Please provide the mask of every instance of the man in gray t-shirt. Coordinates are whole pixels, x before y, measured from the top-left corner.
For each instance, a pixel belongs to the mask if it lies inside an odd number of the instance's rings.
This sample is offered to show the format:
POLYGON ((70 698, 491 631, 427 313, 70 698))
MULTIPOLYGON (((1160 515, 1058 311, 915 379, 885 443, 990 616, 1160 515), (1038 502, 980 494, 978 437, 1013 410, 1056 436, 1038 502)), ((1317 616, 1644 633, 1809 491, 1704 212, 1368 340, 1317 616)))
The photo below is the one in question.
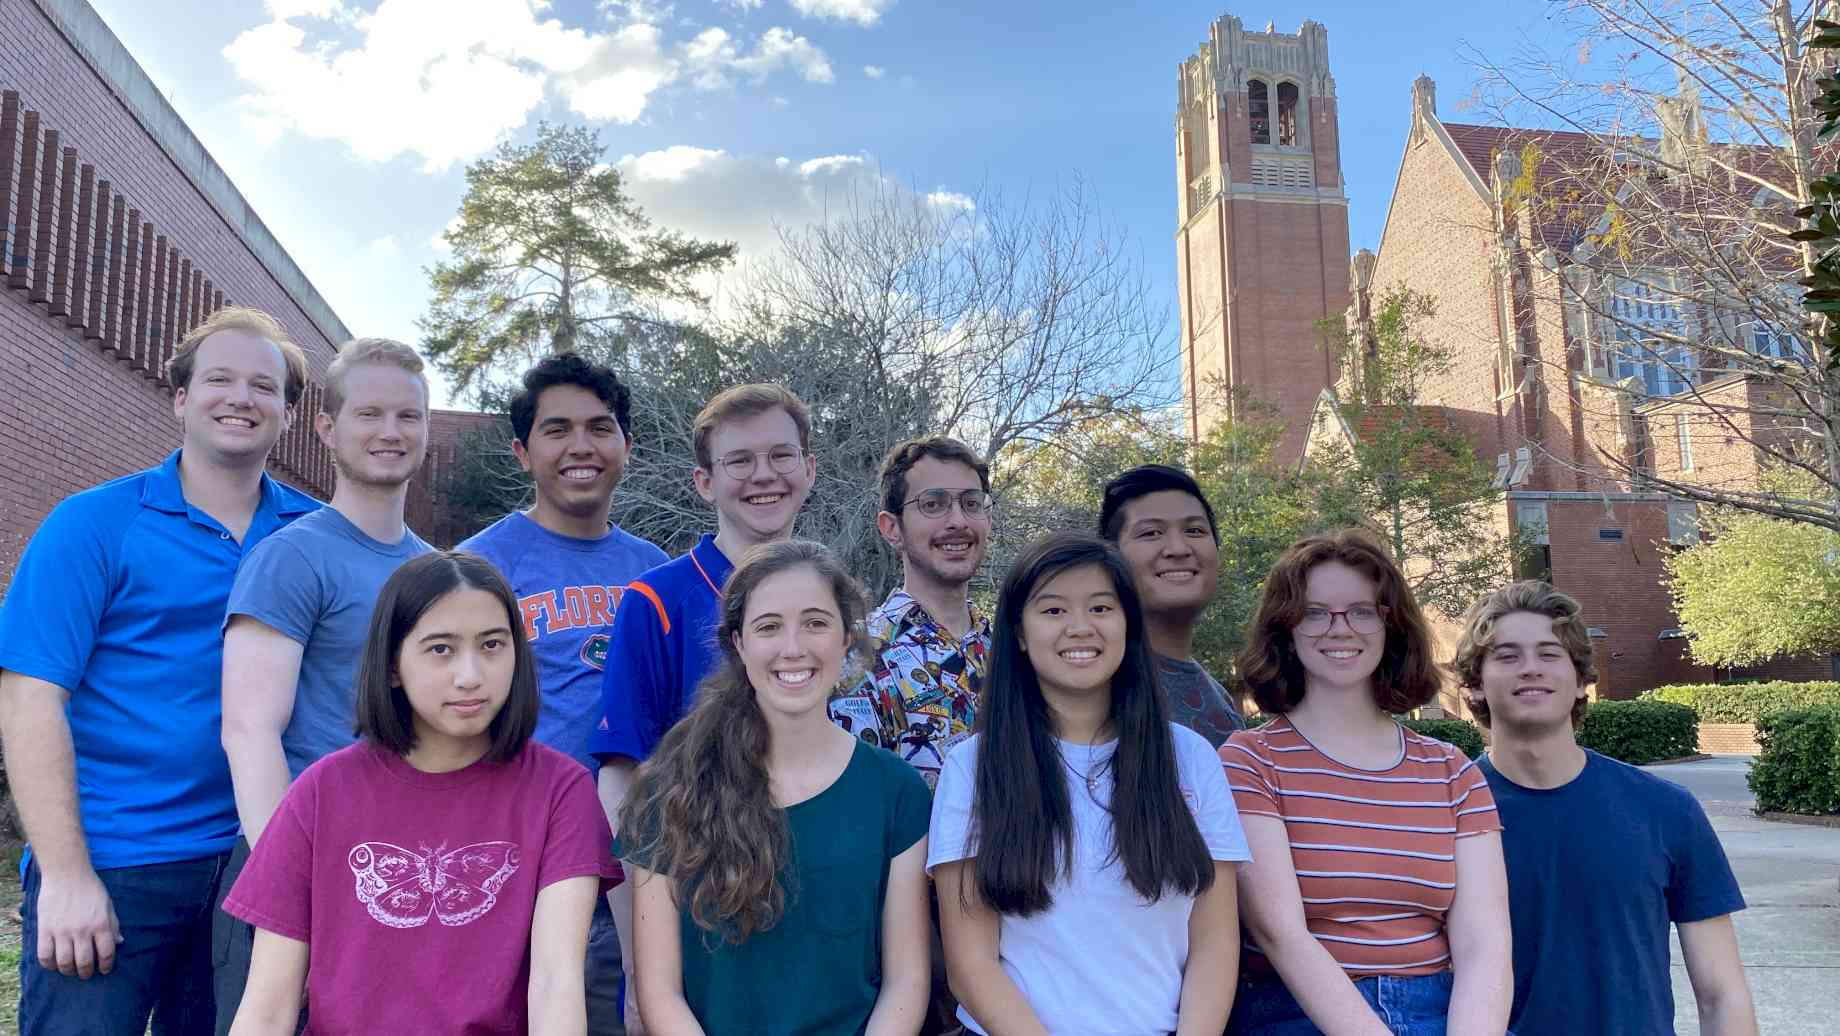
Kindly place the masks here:
POLYGON ((353 680, 364 650, 374 606, 385 582, 403 562, 433 549, 406 527, 397 541, 388 544, 367 534, 332 505, 304 517, 259 545, 240 566, 228 604, 226 625, 241 626, 252 620, 298 645, 298 662, 292 675, 283 668, 270 674, 278 684, 294 678, 291 710, 280 738, 290 782, 314 761, 353 742, 353 680))
POLYGON ((1218 748, 1233 731, 1245 727, 1242 716, 1225 690, 1193 657, 1194 631, 1216 592, 1219 574, 1218 535, 1212 510, 1192 476, 1176 467, 1154 464, 1135 467, 1113 478, 1104 488, 1100 520, 1100 535, 1117 546, 1131 571, 1143 605, 1147 633, 1158 667, 1158 677, 1172 720, 1197 732, 1218 748))
MULTIPOLYGON (((315 521, 264 540, 241 564, 226 607, 223 670, 223 735, 243 838, 234 851, 221 887, 225 894, 293 779, 316 760, 353 742, 353 682, 382 585, 404 561, 432 549, 405 526, 407 486, 424 461, 427 437, 427 388, 421 358, 408 346, 384 339, 359 339, 345 344, 324 376, 324 411, 314 417, 316 433, 332 454, 337 476, 331 504, 309 516, 315 521)), ((229 1032, 246 979, 253 928, 219 910, 216 916, 214 981, 219 1036, 229 1032)))

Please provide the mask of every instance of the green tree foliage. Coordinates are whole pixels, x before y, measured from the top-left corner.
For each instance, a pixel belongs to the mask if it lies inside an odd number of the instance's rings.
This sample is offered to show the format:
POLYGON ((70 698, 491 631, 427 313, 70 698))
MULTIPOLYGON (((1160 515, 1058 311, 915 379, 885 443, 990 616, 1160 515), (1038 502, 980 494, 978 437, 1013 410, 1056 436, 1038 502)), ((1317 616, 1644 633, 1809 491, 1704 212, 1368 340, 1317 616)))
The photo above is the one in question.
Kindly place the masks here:
MULTIPOLYGON (((764 381, 783 383, 809 403, 818 476, 795 533, 829 544, 878 601, 900 577, 899 561, 876 531, 879 462, 893 443, 917 435, 953 434, 986 457, 1004 457, 1025 446, 1070 442, 1111 421, 1142 430, 1167 390, 1155 358, 1166 353, 1167 321, 1151 307, 1131 250, 1077 188, 1021 207, 983 196, 969 206, 940 207, 891 186, 843 198, 828 223, 783 231, 781 251, 760 261, 725 294, 731 304, 695 324, 627 321, 616 335, 583 333, 576 350, 615 369, 632 390, 635 449, 612 506, 620 526, 678 554, 710 527, 714 516, 692 490, 691 421, 710 397, 734 384, 764 381)), ((528 504, 529 488, 502 433, 483 436, 464 462, 467 500, 488 517, 528 504)), ((1013 520, 1000 482, 999 530, 1013 520)), ((1071 482, 1043 498, 1073 494, 1071 482)), ((487 383, 477 394, 491 400, 496 390, 487 383)))
POLYGON ((619 172, 605 163, 598 133, 587 128, 543 125, 533 143, 507 143, 466 170, 467 189, 455 224, 444 235, 454 254, 428 271, 434 296, 421 324, 423 350, 458 390, 478 395, 493 368, 523 366, 550 351, 569 351, 592 341, 616 345, 650 302, 703 303, 696 276, 723 269, 735 256, 735 244, 694 240, 668 230, 656 230, 626 193, 619 172))
MULTIPOLYGON (((1772 518, 1740 509, 1708 508, 1700 518, 1704 540, 1665 559, 1669 592, 1694 659, 1706 665, 1734 666, 1759 663, 1778 656, 1840 652, 1840 535, 1816 525, 1772 518)), ((1765 489, 1791 498, 1819 492, 1813 477, 1798 471, 1766 474, 1765 489)))
POLYGON ((1318 474, 1317 502, 1323 522, 1330 525, 1366 524, 1383 536, 1410 580, 1420 603, 1455 619, 1473 600, 1506 581, 1512 568, 1513 544, 1492 519, 1502 506, 1503 492, 1492 485, 1493 471, 1478 458, 1473 440, 1441 409, 1424 403, 1425 384, 1450 372, 1453 362, 1450 349, 1424 336, 1424 325, 1436 312, 1432 297, 1400 286, 1386 292, 1367 327, 1345 327, 1338 321, 1324 321, 1323 331, 1345 374, 1340 415, 1353 436, 1320 436, 1307 461, 1318 474))

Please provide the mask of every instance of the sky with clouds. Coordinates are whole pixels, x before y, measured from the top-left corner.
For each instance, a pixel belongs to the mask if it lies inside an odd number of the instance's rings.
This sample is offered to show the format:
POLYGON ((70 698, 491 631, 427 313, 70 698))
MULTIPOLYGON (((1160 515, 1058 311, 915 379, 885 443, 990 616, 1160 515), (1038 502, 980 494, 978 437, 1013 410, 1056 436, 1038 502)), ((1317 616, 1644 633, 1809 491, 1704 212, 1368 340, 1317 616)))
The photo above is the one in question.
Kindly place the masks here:
POLYGON ((1528 3, 1478 24, 1474 7, 1427 0, 1398 4, 1330 0, 1294 10, 1156 0, 567 0, 91 0, 353 332, 412 340, 428 293, 423 268, 439 258, 439 234, 458 208, 465 165, 506 139, 527 140, 541 119, 595 125, 640 204, 658 224, 698 236, 736 240, 746 256, 770 252, 778 226, 812 222, 853 185, 881 176, 951 205, 988 188, 1014 199, 1081 179, 1141 253, 1152 286, 1175 320, 1173 129, 1176 69, 1223 12, 1293 33, 1304 16, 1326 24, 1338 95, 1353 247, 1375 247, 1408 127, 1410 82, 1423 71, 1438 80, 1442 116, 1463 122, 1458 103, 1478 77, 1461 52, 1548 44, 1547 4, 1528 3))

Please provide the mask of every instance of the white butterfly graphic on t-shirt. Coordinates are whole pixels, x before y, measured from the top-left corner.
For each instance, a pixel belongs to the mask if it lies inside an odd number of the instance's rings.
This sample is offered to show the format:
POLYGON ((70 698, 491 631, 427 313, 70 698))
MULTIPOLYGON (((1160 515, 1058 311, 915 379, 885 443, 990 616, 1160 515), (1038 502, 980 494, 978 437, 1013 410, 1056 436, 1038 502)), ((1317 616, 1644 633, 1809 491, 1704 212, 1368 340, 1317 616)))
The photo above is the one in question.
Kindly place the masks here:
POLYGON ((432 914, 447 926, 462 926, 486 914, 496 902, 496 893, 517 870, 521 858, 516 844, 505 841, 473 843, 447 852, 443 846, 417 853, 386 842, 365 842, 354 846, 347 858, 355 877, 357 897, 375 920, 398 929, 424 926, 432 914))

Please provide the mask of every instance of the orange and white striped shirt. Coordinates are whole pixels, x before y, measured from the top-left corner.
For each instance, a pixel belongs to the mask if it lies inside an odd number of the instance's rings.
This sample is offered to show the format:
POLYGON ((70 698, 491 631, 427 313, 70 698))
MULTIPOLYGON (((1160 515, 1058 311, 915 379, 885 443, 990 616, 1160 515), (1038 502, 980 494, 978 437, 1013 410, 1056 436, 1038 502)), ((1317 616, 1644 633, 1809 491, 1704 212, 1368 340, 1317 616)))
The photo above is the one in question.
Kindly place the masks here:
MULTIPOLYGON (((1382 771, 1361 770, 1328 758, 1281 716, 1261 728, 1234 733, 1218 751, 1242 815, 1274 816, 1285 821, 1308 928, 1351 977, 1428 975, 1451 968, 1444 921, 1456 888, 1455 842, 1460 838, 1502 830, 1495 804, 1482 771, 1456 747, 1402 728, 1399 761, 1382 771)), ((1247 969, 1270 974, 1271 964, 1248 942, 1247 969)))

